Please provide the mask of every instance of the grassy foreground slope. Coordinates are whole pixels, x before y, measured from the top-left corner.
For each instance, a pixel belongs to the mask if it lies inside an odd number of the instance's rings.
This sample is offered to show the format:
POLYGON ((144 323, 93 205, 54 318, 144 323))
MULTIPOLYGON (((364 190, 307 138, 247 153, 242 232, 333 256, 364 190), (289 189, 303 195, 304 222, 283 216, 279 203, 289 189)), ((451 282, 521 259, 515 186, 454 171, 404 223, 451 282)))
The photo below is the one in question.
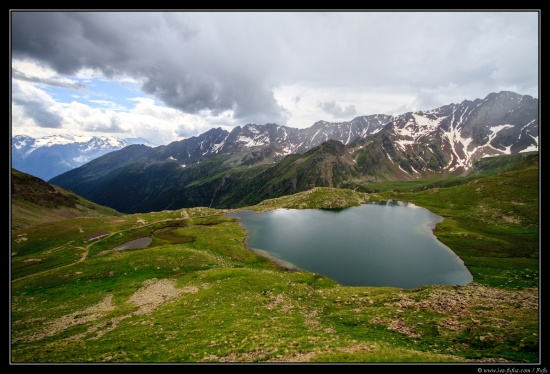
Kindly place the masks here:
POLYGON ((474 282, 466 286, 428 286, 410 290, 382 287, 344 287, 318 274, 285 270, 248 250, 244 243, 246 234, 235 220, 224 216, 227 210, 196 208, 131 215, 77 218, 39 224, 12 231, 11 296, 11 359, 12 363, 61 362, 452 362, 459 364, 487 362, 539 363, 538 236, 538 195, 536 179, 538 168, 534 166, 519 170, 503 172, 451 187, 427 190, 417 193, 389 192, 366 194, 348 190, 321 188, 264 202, 250 208, 258 211, 277 208, 339 208, 388 198, 407 199, 446 217, 435 229, 435 234, 461 257, 474 275, 474 282), (118 249, 122 244, 145 237, 153 239, 145 249, 118 249), (96 234, 106 235, 86 243, 85 238, 96 234))
POLYGON ((39 178, 12 168, 11 171, 11 207, 12 211, 11 220, 11 226, 12 230, 26 227, 34 225, 38 223, 61 220, 70 218, 79 217, 110 215, 123 215, 113 209, 96 204, 57 186, 51 185, 39 178))

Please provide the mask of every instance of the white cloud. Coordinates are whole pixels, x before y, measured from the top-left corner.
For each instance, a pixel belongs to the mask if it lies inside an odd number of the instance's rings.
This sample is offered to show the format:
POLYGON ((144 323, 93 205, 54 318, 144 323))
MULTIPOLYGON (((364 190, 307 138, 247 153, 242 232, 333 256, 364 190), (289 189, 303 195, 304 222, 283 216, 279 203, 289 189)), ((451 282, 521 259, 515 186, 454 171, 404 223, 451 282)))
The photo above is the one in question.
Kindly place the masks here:
POLYGON ((45 131, 45 126, 70 131, 129 131, 128 136, 153 136, 150 140, 164 143, 203 132, 213 127, 273 122, 294 127, 307 127, 319 120, 339 121, 370 114, 398 114, 409 111, 430 109, 453 102, 485 97, 488 93, 509 90, 538 97, 539 12, 422 12, 399 12, 35 12, 12 13, 12 83, 14 88, 11 129, 19 133, 34 123, 37 131, 45 131), (75 91, 70 95, 54 95, 54 87, 75 91), (31 100, 20 91, 31 89, 23 84, 35 85, 31 100), (75 108, 72 101, 89 108, 75 108), (114 88, 120 91, 98 92, 114 88), (85 112, 94 119, 78 114, 85 112))

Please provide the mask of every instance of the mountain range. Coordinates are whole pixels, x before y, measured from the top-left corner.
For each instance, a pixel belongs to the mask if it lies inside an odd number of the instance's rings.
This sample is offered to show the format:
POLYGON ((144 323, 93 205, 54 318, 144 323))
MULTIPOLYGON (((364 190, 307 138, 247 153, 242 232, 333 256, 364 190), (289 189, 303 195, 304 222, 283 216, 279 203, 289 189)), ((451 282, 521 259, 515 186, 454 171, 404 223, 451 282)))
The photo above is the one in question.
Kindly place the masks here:
POLYGON ((133 144, 142 144, 152 147, 158 146, 142 138, 128 138, 124 139, 105 136, 76 136, 65 134, 36 138, 25 135, 16 135, 12 137, 12 146, 11 150, 12 162, 12 167, 22 172, 36 176, 46 181, 60 174, 78 167, 92 160, 105 154, 133 144))
POLYGON ((425 111, 410 112, 400 115, 379 115, 360 116, 348 122, 332 122, 320 121, 308 128, 298 129, 274 124, 237 126, 230 132, 217 127, 198 136, 156 147, 141 145, 130 145, 99 157, 53 178, 49 182, 72 191, 89 200, 125 213, 156 211, 192 206, 205 206, 223 208, 251 205, 266 199, 303 191, 316 187, 339 187, 368 190, 373 183, 384 181, 399 181, 464 175, 472 171, 476 161, 484 157, 538 151, 539 99, 504 91, 499 93, 492 93, 483 99, 469 100, 425 111))

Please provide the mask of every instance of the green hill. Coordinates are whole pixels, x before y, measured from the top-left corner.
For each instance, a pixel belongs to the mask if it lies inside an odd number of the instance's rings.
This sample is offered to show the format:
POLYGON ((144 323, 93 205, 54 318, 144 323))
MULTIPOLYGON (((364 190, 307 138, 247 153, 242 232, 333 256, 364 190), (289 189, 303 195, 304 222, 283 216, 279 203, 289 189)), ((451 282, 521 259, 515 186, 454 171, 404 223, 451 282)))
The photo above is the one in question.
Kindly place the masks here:
POLYGON ((321 275, 302 271, 289 271, 245 248, 245 232, 234 219, 225 216, 226 210, 201 207, 128 215, 89 212, 87 216, 44 221, 11 230, 11 359, 13 363, 103 363, 298 362, 322 362, 473 363, 539 363, 539 230, 538 161, 528 162, 487 167, 484 172, 447 185, 431 186, 428 180, 415 192, 420 182, 401 183, 399 188, 380 188, 377 194, 325 187, 264 201, 246 208, 259 211, 278 208, 342 208, 367 202, 394 199, 411 201, 445 217, 433 232, 465 261, 475 280, 467 286, 427 286, 409 290, 385 287, 344 287, 321 275), (118 250, 122 244, 142 238, 152 239, 147 248, 118 250))
POLYGON ((56 186, 51 185, 40 179, 29 174, 24 173, 12 168, 11 173, 11 226, 12 230, 31 226, 40 223, 86 216, 117 215, 123 215, 113 209, 93 203, 71 192, 56 186))

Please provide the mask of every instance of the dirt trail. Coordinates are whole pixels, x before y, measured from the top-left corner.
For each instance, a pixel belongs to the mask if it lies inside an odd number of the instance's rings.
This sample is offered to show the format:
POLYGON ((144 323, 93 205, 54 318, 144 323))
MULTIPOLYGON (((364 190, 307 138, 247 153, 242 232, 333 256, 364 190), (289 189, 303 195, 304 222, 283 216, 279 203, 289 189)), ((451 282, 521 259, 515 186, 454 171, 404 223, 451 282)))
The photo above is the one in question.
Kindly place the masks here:
MULTIPOLYGON (((10 280, 12 283, 23 279, 30 278, 28 277, 44 274, 56 270, 65 268, 83 262, 88 256, 91 246, 99 242, 107 239, 113 236, 122 232, 129 231, 135 229, 135 226, 127 229, 114 232, 94 242, 87 245, 83 254, 81 258, 75 262, 39 272, 34 273, 15 279, 10 280)), ((171 221, 180 221, 186 218, 176 218, 174 219, 166 219, 152 222, 145 224, 139 227, 144 227, 148 226, 162 222, 171 221)))

